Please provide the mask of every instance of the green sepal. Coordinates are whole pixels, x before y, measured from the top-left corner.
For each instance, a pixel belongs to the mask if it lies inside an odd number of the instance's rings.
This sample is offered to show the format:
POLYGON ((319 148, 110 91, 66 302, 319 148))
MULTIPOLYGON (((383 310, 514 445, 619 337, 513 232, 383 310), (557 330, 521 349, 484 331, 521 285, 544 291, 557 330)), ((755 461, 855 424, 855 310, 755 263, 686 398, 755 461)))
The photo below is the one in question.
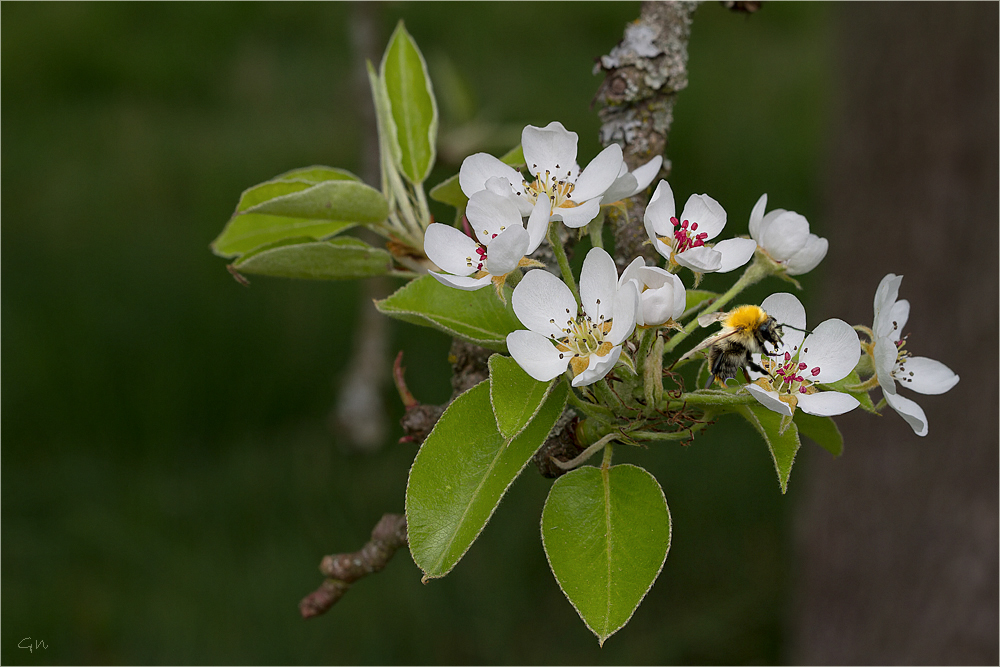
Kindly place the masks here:
POLYGON ((506 352, 506 337, 508 333, 523 328, 510 306, 512 290, 507 284, 503 287, 506 303, 501 303, 491 285, 475 291, 465 291, 443 285, 434 276, 426 275, 410 282, 385 299, 375 302, 376 308, 385 315, 419 325, 432 327, 451 335, 499 352, 506 352))
POLYGON ((534 418, 513 437, 505 437, 500 433, 492 413, 489 381, 483 381, 460 396, 447 408, 421 447, 410 470, 406 492, 406 512, 409 547, 414 561, 424 573, 424 580, 445 576, 459 561, 484 528, 506 491, 547 437, 564 409, 568 391, 565 383, 558 383, 534 412, 534 418))
POLYGON ((627 623, 659 575, 668 553, 671 537, 671 520, 665 497, 655 478, 642 468, 626 464, 607 468, 581 467, 558 478, 552 485, 542 513, 541 528, 543 546, 551 569, 561 589, 589 629, 598 637, 600 644, 627 623))
POLYGON ((289 278, 323 280, 351 279, 383 275, 391 269, 391 256, 386 250, 373 247, 356 238, 339 238, 328 241, 315 241, 307 236, 282 240, 259 247, 234 262, 232 266, 241 273, 289 278))

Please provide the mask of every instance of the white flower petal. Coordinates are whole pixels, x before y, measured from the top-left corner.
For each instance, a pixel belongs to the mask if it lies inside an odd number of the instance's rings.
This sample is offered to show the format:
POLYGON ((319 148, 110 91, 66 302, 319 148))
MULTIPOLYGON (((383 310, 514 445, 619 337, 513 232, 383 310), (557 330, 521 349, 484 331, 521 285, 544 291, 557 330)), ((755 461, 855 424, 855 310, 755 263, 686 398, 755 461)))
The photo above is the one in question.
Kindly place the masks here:
POLYGON ((889 273, 881 280, 874 298, 874 316, 873 331, 876 337, 888 336, 891 330, 890 319, 890 311, 897 298, 902 277, 889 273))
POLYGON ((852 410, 860 405, 859 401, 849 394, 833 391, 823 391, 813 394, 798 394, 797 408, 807 413, 818 416, 833 416, 843 414, 852 410))
POLYGON ((902 334, 903 329, 909 317, 910 307, 908 300, 902 299, 895 302, 889 310, 889 316, 888 320, 889 331, 885 332, 888 338, 894 342, 899 340, 902 334))
POLYGON ((617 144, 611 144, 599 153, 584 169, 577 180, 572 194, 574 200, 586 201, 598 196, 602 196, 615 181, 623 163, 623 156, 621 147, 617 144))
POLYGON ((637 182, 637 187, 629 196, 636 194, 641 191, 646 189, 659 172, 663 162, 663 155, 657 155, 646 163, 638 167, 631 172, 637 182))
POLYGON ((636 317, 639 306, 639 291, 636 281, 628 281, 618 293, 615 298, 612 315, 613 319, 612 327, 605 338, 616 346, 629 337, 635 329, 636 317))
POLYGON ((681 222, 687 220, 698 225, 694 232, 707 234, 705 240, 713 239, 720 234, 726 224, 727 214, 721 205, 711 197, 706 194, 691 195, 687 201, 680 217, 681 222))
POLYGON ((672 190, 666 180, 661 180, 653 194, 644 214, 644 223, 647 234, 652 241, 658 237, 672 236, 675 227, 671 220, 675 215, 675 204, 672 190))
POLYGON ((488 179, 485 184, 485 190, 501 196, 507 198, 511 195, 513 191, 508 178, 500 176, 495 176, 488 179))
POLYGON ((803 248, 809 237, 809 224, 805 217, 797 213, 788 211, 777 217, 763 232, 760 244, 771 257, 777 261, 783 261, 788 259, 803 248))
POLYGON ((475 193, 485 189, 487 180, 496 176, 504 177, 510 182, 515 192, 520 191, 523 178, 520 173, 494 156, 484 153, 478 153, 468 157, 464 160, 460 169, 459 178, 460 187, 467 197, 471 197, 475 193))
POLYGON ((471 238, 456 228, 440 223, 433 223, 428 226, 424 236, 424 251, 428 258, 444 271, 459 276, 468 276, 476 271, 475 265, 468 266, 469 258, 478 260, 478 255, 476 251, 478 244, 471 238))
POLYGON ((529 172, 533 175, 544 174, 548 171, 560 178, 565 178, 564 174, 571 169, 577 177, 576 161, 578 138, 578 133, 567 131, 559 121, 553 121, 543 128, 527 125, 522 132, 522 147, 529 172))
POLYGON ((527 223, 527 231, 529 235, 529 242, 527 250, 525 254, 529 255, 535 251, 547 234, 550 215, 550 201, 546 194, 540 194, 529 216, 527 223))
POLYGON ((848 375, 856 366, 861 355, 860 341, 856 331, 847 323, 838 319, 829 319, 819 324, 805 339, 799 356, 800 362, 806 364, 806 369, 799 371, 799 375, 814 382, 825 383, 837 381, 848 375))
POLYGON ((581 303, 585 313, 596 323, 602 314, 605 320, 612 318, 618 281, 617 267, 609 254, 601 248, 592 248, 585 257, 581 271, 579 284, 581 303))
POLYGON ((798 330, 806 328, 806 315, 804 307, 797 297, 789 293, 774 293, 767 297, 761 304, 761 308, 781 325, 789 325, 782 332, 783 348, 794 354, 803 341, 805 333, 798 330))
POLYGON ((605 192, 602 200, 607 204, 611 204, 627 198, 639 191, 637 180, 633 174, 626 172, 618 177, 612 185, 605 192))
POLYGON ((569 362, 570 354, 560 352, 549 339, 535 332, 523 330, 518 330, 507 335, 506 340, 508 350, 513 358, 530 376, 539 381, 547 381, 556 377, 565 371, 569 362))
POLYGON ((519 320, 529 329, 547 337, 561 338, 565 336, 563 330, 567 325, 567 321, 575 319, 578 311, 576 301, 572 293, 562 280, 542 269, 535 269, 527 272, 515 288, 512 297, 512 307, 519 320))
POLYGON ((487 246, 506 229, 516 226, 522 226, 522 219, 516 206, 507 198, 489 190, 481 190, 471 196, 466 208, 466 215, 473 231, 481 243, 487 246))
POLYGON ((559 207, 552 211, 552 220, 560 220, 569 228, 579 228, 584 226, 597 217, 600 210, 600 206, 601 198, 597 197, 574 207, 559 207))
POLYGON ((727 273, 746 264, 752 258, 758 244, 753 239, 737 238, 722 241, 714 245, 713 249, 723 254, 720 267, 715 271, 719 273, 727 273))
MULTIPOLYGON (((674 254, 674 261, 680 265, 688 268, 696 272, 702 273, 715 272, 722 266, 722 254, 714 249, 706 246, 700 247, 692 248, 680 253, 674 254)), ((666 256, 669 258, 669 252, 666 256)))
POLYGON ((760 228, 765 212, 767 200, 767 194, 765 193, 757 201, 751 212, 749 222, 749 232, 752 238, 759 243, 761 239, 760 228))
POLYGON ((791 416, 793 413, 790 405, 780 400, 777 392, 772 391, 768 391, 755 384, 748 384, 745 388, 763 405, 773 411, 786 416, 791 416))
POLYGON ((928 425, 926 416, 924 412, 917 403, 909 399, 898 394, 883 394, 887 404, 895 410, 911 427, 918 436, 926 436, 928 432, 928 425))
POLYGON ((788 275, 799 275, 807 273, 817 266, 827 254, 828 248, 828 243, 827 239, 810 234, 804 246, 796 253, 789 258, 784 264, 788 275))
POLYGON ((780 216, 787 212, 783 209, 775 209, 764 215, 759 224, 758 229, 758 238, 762 239, 766 233, 770 225, 780 216))
POLYGON ((595 354, 589 356, 588 368, 586 369, 573 379, 572 385, 576 387, 588 385, 594 383, 602 378, 612 369, 619 359, 621 352, 621 345, 613 347, 607 356, 599 357, 595 354))
POLYGON ((525 255, 530 241, 528 232, 518 223, 502 232, 489 246, 486 269, 492 276, 502 276, 514 270, 525 255))
POLYGON ((884 394, 896 394, 895 381, 892 375, 892 371, 895 365, 897 358, 898 349, 894 342, 888 337, 881 337, 876 339, 873 351, 873 362, 879 385, 882 389, 884 394))
POLYGON ((641 303, 636 323, 647 325, 654 325, 661 324, 672 318, 677 319, 684 312, 686 304, 686 291, 682 281, 678 276, 658 267, 641 267, 638 272, 642 283, 648 288, 640 294, 641 303))
POLYGON ((900 386, 927 395, 935 395, 945 393, 955 386, 959 380, 959 376, 941 362, 925 357, 908 357, 894 369, 893 376, 900 386))
POLYGON ((641 268, 645 268, 645 259, 641 256, 637 256, 623 271, 618 282, 619 291, 623 285, 630 280, 635 280, 641 290, 645 283, 639 272, 641 268))
POLYGON ((478 279, 465 276, 458 276, 434 272, 430 272, 438 281, 447 286, 466 291, 475 291, 491 283, 491 277, 488 275, 478 279))

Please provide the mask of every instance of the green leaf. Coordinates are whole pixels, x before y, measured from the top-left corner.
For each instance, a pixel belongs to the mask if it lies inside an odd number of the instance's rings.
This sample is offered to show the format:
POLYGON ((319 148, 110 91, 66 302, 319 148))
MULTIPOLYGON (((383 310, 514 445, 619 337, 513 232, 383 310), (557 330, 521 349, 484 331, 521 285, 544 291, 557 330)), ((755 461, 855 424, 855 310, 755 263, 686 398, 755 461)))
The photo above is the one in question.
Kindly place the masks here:
POLYGON ((859 402, 862 409, 874 414, 882 414, 875 407, 868 391, 852 391, 844 388, 848 386, 855 386, 861 384, 860 377, 856 371, 852 371, 848 376, 836 382, 819 385, 822 388, 846 393, 856 398, 859 402))
POLYGON ((657 481, 647 471, 633 465, 617 465, 607 469, 588 466, 579 468, 560 477, 552 485, 542 513, 541 527, 543 546, 552 571, 560 587, 589 629, 596 635, 601 643, 626 624, 658 576, 667 556, 671 537, 671 520, 665 497, 657 481))
MULTIPOLYGON (((429 192, 429 196, 436 201, 450 205, 458 209, 464 209, 468 202, 468 198, 461 189, 458 173, 433 187, 429 192)), ((510 166, 516 167, 524 163, 523 149, 519 144, 499 159, 510 166)))
POLYGON ((489 371, 490 397, 494 415, 501 434, 506 438, 511 438, 521 431, 534 417, 553 384, 552 382, 539 382, 527 374, 512 358, 493 354, 488 361, 489 371))
POLYGON ((493 288, 489 286, 475 291, 464 291, 443 285, 428 274, 410 282, 385 299, 376 302, 376 308, 385 315, 409 322, 438 329, 448 334, 500 352, 506 352, 506 337, 508 333, 523 328, 510 306, 512 290, 508 286, 504 286, 506 305, 498 299, 493 288))
POLYGON ((391 37, 382 61, 380 74, 384 83, 397 133, 397 138, 400 151, 400 170, 411 183, 422 183, 428 176, 435 160, 438 119, 438 111, 425 61, 415 42, 400 21, 391 37))
POLYGON ((211 246, 216 254, 225 257, 235 257, 263 245, 284 239, 307 236, 316 240, 329 237, 353 227, 360 220, 340 219, 324 219, 320 220, 271 212, 260 212, 256 207, 272 200, 303 192, 321 183, 339 181, 360 184, 357 177, 347 171, 323 166, 313 166, 288 172, 244 191, 233 216, 211 246))
POLYGON ((391 257, 386 250, 370 246, 358 239, 350 238, 341 238, 328 241, 314 241, 309 237, 282 240, 260 247, 240 258, 232 264, 239 272, 277 277, 326 280, 359 278, 385 274, 391 269, 391 257))
POLYGON ((375 108, 380 150, 380 161, 382 172, 382 186, 386 188, 387 178, 386 170, 395 170, 401 159, 401 154, 396 125, 392 115, 384 78, 377 73, 369 60, 367 67, 373 102, 375 108))
POLYGON ((795 456, 800 446, 798 430, 794 421, 786 427, 780 434, 783 416, 759 404, 750 404, 740 406, 734 410, 746 419, 761 434, 769 448, 774 462, 782 493, 786 493, 788 480, 795 456))
POLYGON ((383 222, 388 214, 388 204, 380 192, 362 183, 349 180, 334 180, 321 182, 301 190, 274 197, 246 209, 241 215, 255 213, 300 218, 309 220, 344 221, 364 224, 383 222))
POLYGON ((686 297, 685 312, 708 299, 719 297, 718 293, 702 290, 688 289, 690 290, 686 290, 686 297))
POLYGON ((839 457, 843 451, 843 437, 832 417, 824 417, 812 415, 797 409, 794 414, 794 421, 799 431, 800 435, 804 435, 828 451, 834 456, 839 457))
POLYGON ((459 396, 445 411, 420 449, 411 468, 406 493, 406 515, 410 550, 414 560, 424 573, 424 579, 443 577, 454 567, 482 531, 506 491, 545 439, 563 411, 567 397, 566 383, 557 384, 528 425, 512 438, 506 438, 499 432, 492 414, 489 383, 485 380, 459 396))

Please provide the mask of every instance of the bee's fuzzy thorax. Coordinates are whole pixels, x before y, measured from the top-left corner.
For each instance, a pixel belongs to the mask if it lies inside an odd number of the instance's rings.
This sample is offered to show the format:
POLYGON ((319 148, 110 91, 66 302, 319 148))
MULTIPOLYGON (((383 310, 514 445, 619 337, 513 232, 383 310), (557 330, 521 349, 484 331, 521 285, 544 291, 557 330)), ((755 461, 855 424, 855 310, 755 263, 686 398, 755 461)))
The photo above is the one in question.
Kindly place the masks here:
POLYGON ((725 328, 745 331, 757 329, 768 320, 768 315, 763 309, 755 305, 745 305, 736 308, 729 313, 722 323, 725 328))

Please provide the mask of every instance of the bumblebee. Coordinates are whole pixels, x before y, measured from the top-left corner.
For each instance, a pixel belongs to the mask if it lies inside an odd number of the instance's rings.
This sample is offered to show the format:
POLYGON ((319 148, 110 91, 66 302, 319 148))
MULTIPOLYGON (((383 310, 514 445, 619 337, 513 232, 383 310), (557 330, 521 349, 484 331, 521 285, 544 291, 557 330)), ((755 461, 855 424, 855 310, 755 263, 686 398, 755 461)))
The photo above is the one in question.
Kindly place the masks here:
POLYGON ((707 326, 714 322, 722 322, 722 331, 708 338, 680 358, 685 359, 703 349, 710 348, 708 353, 709 369, 712 377, 722 382, 737 376, 737 372, 742 368, 749 379, 748 368, 760 373, 766 372, 750 358, 754 352, 769 356, 764 343, 771 343, 776 349, 782 340, 781 325, 757 305, 744 305, 724 313, 716 313, 700 316, 698 320, 701 326, 707 326))

